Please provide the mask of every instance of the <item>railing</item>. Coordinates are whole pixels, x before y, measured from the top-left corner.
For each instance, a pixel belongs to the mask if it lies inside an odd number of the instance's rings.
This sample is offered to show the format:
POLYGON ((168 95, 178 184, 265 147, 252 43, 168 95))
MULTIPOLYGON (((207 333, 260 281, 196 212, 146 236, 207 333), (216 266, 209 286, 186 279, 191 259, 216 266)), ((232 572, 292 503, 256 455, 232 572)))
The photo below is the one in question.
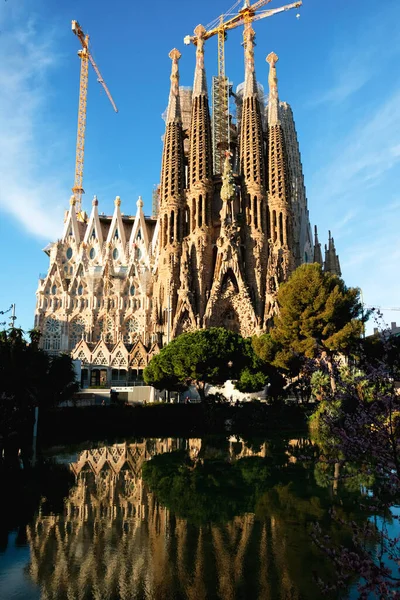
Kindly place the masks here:
POLYGON ((122 380, 111 380, 111 387, 129 387, 140 386, 144 386, 146 385, 144 381, 142 380, 124 381, 126 380, 120 381, 122 380))

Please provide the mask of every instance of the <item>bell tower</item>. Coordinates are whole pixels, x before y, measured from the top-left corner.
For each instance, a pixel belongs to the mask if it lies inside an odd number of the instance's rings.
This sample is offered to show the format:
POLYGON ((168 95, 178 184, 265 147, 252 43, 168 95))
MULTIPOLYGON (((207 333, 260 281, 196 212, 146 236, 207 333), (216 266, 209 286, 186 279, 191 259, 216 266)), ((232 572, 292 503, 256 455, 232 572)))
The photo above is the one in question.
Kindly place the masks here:
POLYGON ((162 162, 160 196, 158 244, 159 242, 158 275, 154 291, 153 317, 157 332, 163 336, 161 342, 166 344, 177 302, 177 291, 179 287, 180 263, 185 213, 184 186, 184 156, 183 135, 179 91, 179 75, 178 62, 181 56, 177 49, 173 49, 168 55, 172 61, 170 94, 167 112, 162 162))

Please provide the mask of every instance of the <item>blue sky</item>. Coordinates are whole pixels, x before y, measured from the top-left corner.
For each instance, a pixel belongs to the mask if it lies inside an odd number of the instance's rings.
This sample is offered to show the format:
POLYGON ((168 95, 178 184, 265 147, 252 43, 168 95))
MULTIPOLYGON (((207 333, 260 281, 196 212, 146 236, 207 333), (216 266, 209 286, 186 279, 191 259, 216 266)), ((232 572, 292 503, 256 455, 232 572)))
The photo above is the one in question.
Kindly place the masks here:
MULTIPOLYGON (((59 2, 52 0, 9 0, 0 2, 0 242, 1 262, 0 311, 17 304, 17 324, 28 330, 32 326, 38 274, 47 270, 48 260, 41 249, 60 234, 73 183, 79 75, 78 43, 71 31, 71 20, 76 18, 91 37, 92 51, 120 111, 115 115, 92 70, 89 74, 88 110, 84 176, 84 207, 90 209, 92 196, 97 193, 100 211, 111 214, 115 195, 121 196, 124 213, 135 213, 137 196, 143 195, 146 213, 150 213, 152 188, 159 180, 163 123, 161 117, 168 100, 170 61, 167 53, 175 46, 183 52, 180 63, 181 85, 193 85, 194 49, 183 45, 183 38, 199 23, 206 25, 230 7, 231 0, 154 0, 150 3, 124 0, 94 0, 59 2)), ((304 0, 304 7, 256 23, 256 78, 267 87, 266 55, 271 51, 278 53, 279 96, 293 107, 302 156, 311 222, 318 225, 321 241, 325 243, 330 227, 341 259, 343 277, 348 285, 361 287, 366 304, 400 307, 400 68, 400 0, 304 0)), ((235 86, 243 80, 242 30, 230 31, 226 46, 226 71, 235 86)), ((206 66, 209 79, 217 71, 216 39, 206 43, 206 66)), ((384 312, 386 321, 400 321, 400 312, 384 312)), ((272 1, 268 8, 279 7, 284 2, 272 1)))

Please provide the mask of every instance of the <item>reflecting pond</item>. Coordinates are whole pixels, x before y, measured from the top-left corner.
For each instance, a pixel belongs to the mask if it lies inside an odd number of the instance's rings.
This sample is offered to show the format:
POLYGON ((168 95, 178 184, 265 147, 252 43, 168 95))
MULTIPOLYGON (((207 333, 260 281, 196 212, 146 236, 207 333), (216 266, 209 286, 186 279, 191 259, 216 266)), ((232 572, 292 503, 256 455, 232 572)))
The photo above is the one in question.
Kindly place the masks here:
MULTIPOLYGON (((335 574, 327 558, 310 539, 313 523, 318 522, 337 545, 350 543, 351 529, 331 519, 331 507, 346 521, 364 519, 358 506, 368 483, 359 476, 338 480, 338 468, 320 460, 318 447, 305 438, 244 439, 237 437, 208 437, 201 439, 144 439, 97 447, 59 450, 47 459, 40 477, 33 476, 23 490, 31 499, 32 510, 14 511, 11 504, 1 512, 0 593, 1 600, 64 599, 157 599, 225 600, 248 599, 317 599, 323 595, 315 579, 334 582, 335 574)), ((346 598, 349 593, 343 592, 337 597, 346 598)))

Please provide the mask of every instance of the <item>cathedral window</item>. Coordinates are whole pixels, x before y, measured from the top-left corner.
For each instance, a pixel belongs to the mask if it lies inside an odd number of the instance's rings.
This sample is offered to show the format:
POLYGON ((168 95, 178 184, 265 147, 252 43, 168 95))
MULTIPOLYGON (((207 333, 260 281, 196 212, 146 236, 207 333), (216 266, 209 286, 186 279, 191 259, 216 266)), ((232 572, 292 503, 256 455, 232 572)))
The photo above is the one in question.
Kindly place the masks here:
POLYGON ((96 250, 93 248, 91 248, 90 251, 89 256, 92 261, 95 258, 96 254, 96 250))
POLYGON ((254 225, 257 230, 258 228, 258 200, 256 195, 253 200, 253 213, 254 225))
POLYGON ((203 208, 202 199, 202 195, 199 196, 198 205, 198 226, 201 227, 203 223, 203 208))
POLYGON ((283 223, 283 216, 281 212, 279 215, 279 230, 280 242, 282 246, 284 244, 284 240, 283 223))
POLYGON ((94 227, 91 234, 91 238, 94 239, 95 239, 96 235, 94 227))
POLYGON ((187 236, 190 232, 190 210, 188 206, 185 211, 185 236, 187 236))
POLYGON ((140 248, 136 248, 136 253, 135 251, 136 259, 139 260, 140 260, 142 256, 142 252, 140 248))
POLYGON ((80 340, 84 338, 86 327, 85 321, 80 317, 79 317, 71 321, 70 326, 69 345, 71 350, 73 349, 80 340))
POLYGON ((69 261, 72 258, 73 252, 72 248, 70 246, 68 249, 67 247, 66 256, 69 261))
POLYGON ((167 215, 164 215, 164 223, 163 238, 163 242, 164 248, 167 244, 167 235, 168 223, 168 219, 167 215))
POLYGON ((170 222, 169 239, 170 243, 173 243, 175 238, 174 237, 174 214, 175 216, 174 210, 172 210, 170 216, 170 222))
POLYGON ((57 292, 57 286, 55 285, 53 285, 51 289, 52 296, 53 294, 54 296, 57 292))
POLYGON ((135 239, 140 240, 142 239, 141 232, 139 229, 137 236, 138 237, 135 239))
POLYGON ((116 228, 114 235, 114 239, 119 239, 119 237, 118 228, 116 228))
POLYGON ((194 198, 192 201, 192 231, 194 231, 196 227, 196 201, 194 198))
POLYGON ((132 285, 130 288, 130 295, 133 296, 135 295, 135 286, 132 285))
POLYGON ((119 253, 117 248, 114 248, 112 255, 114 260, 117 260, 119 256, 119 253))
POLYGON ((79 285, 78 290, 78 295, 82 295, 83 293, 83 286, 81 285, 79 285))
POLYGON ((132 317, 125 322, 124 333, 123 339, 125 343, 132 343, 137 339, 138 335, 139 328, 139 324, 136 318, 132 317))
POLYGON ((61 322, 57 319, 53 317, 46 318, 44 329, 43 346, 45 350, 49 351, 53 350, 58 351, 61 346, 61 322))

